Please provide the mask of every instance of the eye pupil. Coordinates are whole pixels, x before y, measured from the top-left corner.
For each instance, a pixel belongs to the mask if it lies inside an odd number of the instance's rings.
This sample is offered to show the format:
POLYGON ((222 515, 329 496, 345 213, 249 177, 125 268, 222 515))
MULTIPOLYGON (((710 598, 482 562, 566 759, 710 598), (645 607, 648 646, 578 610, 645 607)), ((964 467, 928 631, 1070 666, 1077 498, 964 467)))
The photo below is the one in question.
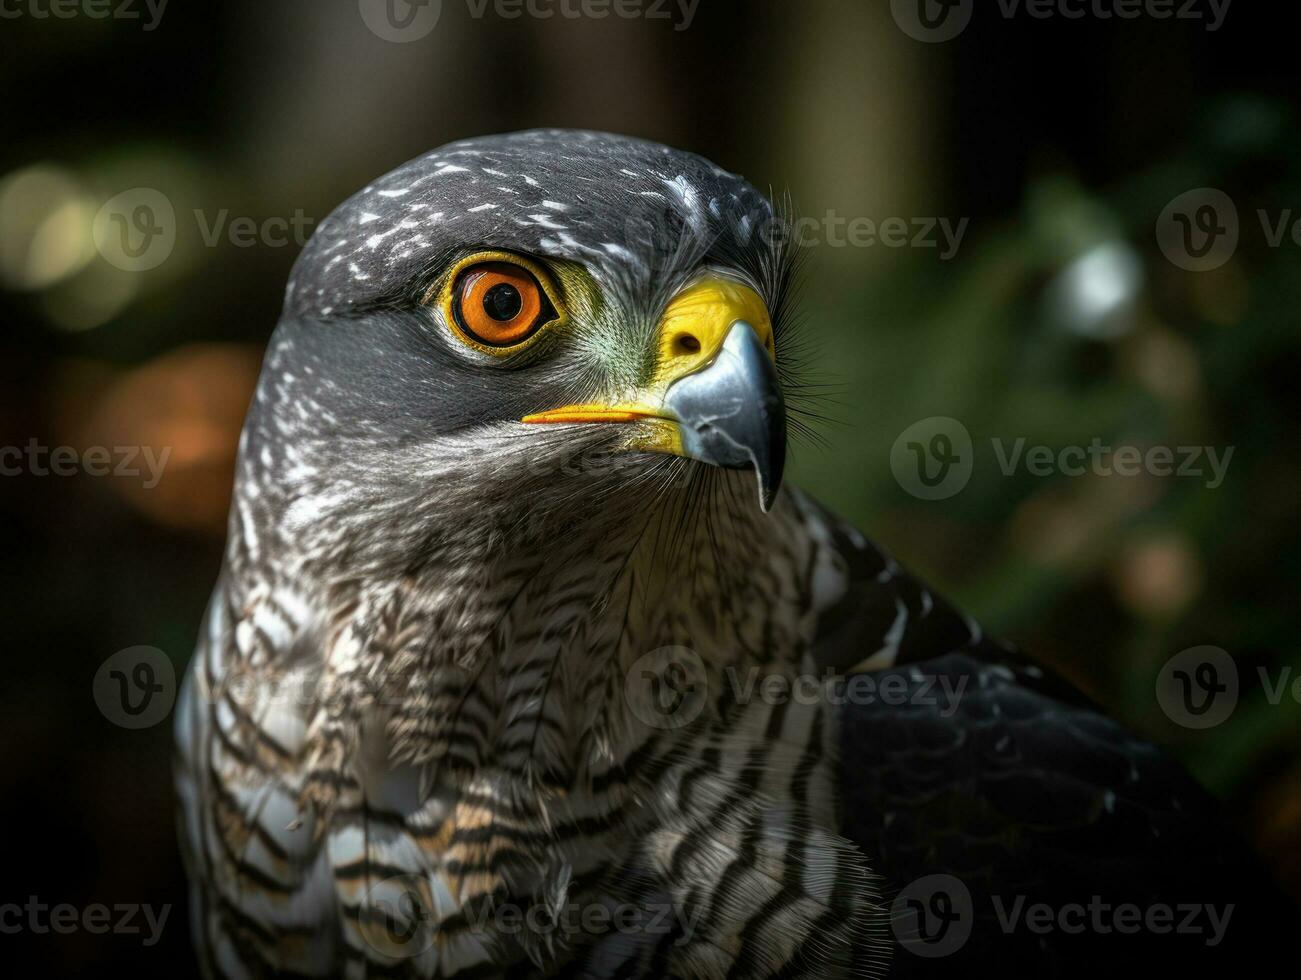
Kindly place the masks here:
POLYGON ((484 296, 483 305, 485 311, 492 319, 502 322, 509 322, 519 315, 523 306, 523 299, 519 291, 515 286, 505 283, 499 283, 488 290, 484 296))
POLYGON ((464 265, 445 293, 444 308, 450 325, 460 338, 471 346, 505 353, 521 345, 546 325, 557 320, 556 310, 539 278, 540 274, 524 264, 510 261, 485 261, 464 265))

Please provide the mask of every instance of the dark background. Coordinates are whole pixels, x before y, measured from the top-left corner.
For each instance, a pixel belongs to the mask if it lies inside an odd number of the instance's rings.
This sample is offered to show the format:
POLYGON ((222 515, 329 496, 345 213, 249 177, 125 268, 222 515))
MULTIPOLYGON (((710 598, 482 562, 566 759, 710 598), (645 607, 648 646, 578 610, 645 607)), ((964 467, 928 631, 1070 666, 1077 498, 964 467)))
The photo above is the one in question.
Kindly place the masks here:
POLYGON ((169 4, 154 31, 133 20, 39 19, 22 0, 0 24, 4 124, 0 163, 0 446, 171 446, 163 481, 91 476, 0 477, 0 592, 8 643, 0 703, 4 854, 0 902, 173 904, 161 943, 148 949, 133 935, 0 935, 0 954, 39 956, 43 974, 190 973, 182 876, 173 836, 169 722, 132 732, 110 723, 91 696, 96 668, 118 649, 155 646, 183 670, 219 563, 235 438, 297 245, 206 246, 192 215, 317 220, 364 183, 427 149, 459 137, 547 124, 615 130, 690 148, 792 199, 803 215, 971 219, 957 256, 945 262, 931 248, 808 247, 804 304, 814 375, 833 386, 819 440, 796 445, 793 477, 857 522, 984 623, 1058 668, 1130 725, 1171 747, 1215 793, 1292 894, 1301 894, 1301 705, 1269 705, 1254 671, 1301 670, 1293 609, 1301 572, 1298 527, 1299 246, 1267 247, 1254 212, 1301 208, 1294 35, 1278 4, 1236 2, 1218 33, 1197 22, 1006 19, 984 2, 959 40, 923 45, 898 29, 885 0, 702 2, 687 30, 656 20, 471 17, 463 0, 445 0, 438 28, 417 43, 386 43, 366 28, 355 0, 169 4), (1224 486, 1177 478, 1004 476, 984 449, 964 492, 933 504, 910 497, 891 476, 890 449, 905 427, 934 415, 961 419, 978 443, 996 437, 1058 447, 1090 443, 1236 447, 1224 486), (1205 643, 1230 651, 1245 681, 1234 716, 1210 732, 1185 730, 1163 715, 1153 692, 1160 665, 1179 651, 1205 643), (1215 272, 1189 273, 1164 260, 1154 230, 1163 207, 1182 192, 1209 185, 1229 192, 1243 217, 1243 245, 1215 272), (123 273, 94 252, 92 217, 113 194, 142 185, 163 191, 179 216, 176 249, 157 270, 123 273), (1063 287, 1097 248, 1131 274, 1106 322, 1078 315, 1063 287))

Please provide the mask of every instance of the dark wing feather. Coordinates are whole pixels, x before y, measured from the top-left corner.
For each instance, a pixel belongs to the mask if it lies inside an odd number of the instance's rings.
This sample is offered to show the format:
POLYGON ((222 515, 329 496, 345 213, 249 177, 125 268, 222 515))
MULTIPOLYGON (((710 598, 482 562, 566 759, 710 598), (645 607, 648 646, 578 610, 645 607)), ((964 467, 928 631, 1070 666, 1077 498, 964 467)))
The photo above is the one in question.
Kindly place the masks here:
MULTIPOLYGON (((957 652, 921 664, 881 670, 871 676, 878 685, 893 677, 901 698, 845 706, 843 731, 844 834, 859 843, 896 895, 927 875, 950 874, 968 890, 973 932, 963 947, 943 959, 927 960, 901 947, 894 962, 897 976, 928 976, 963 963, 1034 969, 1036 976, 1073 976, 1105 966, 1195 967, 1247 965, 1279 938, 1285 923, 1298 924, 1284 899, 1222 817, 1215 803, 1172 758, 1082 702, 1063 702, 1034 673, 957 652), (1105 934, 1092 925, 1094 897, 1112 910, 1129 903, 1142 910, 1168 906, 1177 925, 1191 906, 1203 907, 1184 934, 1105 934), (1051 908, 1055 919, 1072 905, 1084 906, 1082 913, 1066 912, 1071 929, 1083 918, 1083 932, 1035 931, 1023 920, 1009 932, 1003 922, 1037 904, 1051 908), (926 688, 943 683, 962 692, 951 715, 948 700, 933 704, 926 688), (1207 904, 1228 920, 1222 943, 1212 946, 1214 929, 1207 904)), ((1115 913, 1103 911, 1099 921, 1113 926, 1115 913)), ((905 936, 912 923, 897 919, 905 936)))
MULTIPOLYGON (((1173 758, 1109 718, 1071 686, 1009 648, 988 640, 974 623, 920 584, 869 543, 831 518, 831 537, 851 578, 848 593, 823 617, 817 649, 821 659, 847 671, 842 727, 843 834, 860 845, 892 896, 902 896, 895 910, 899 936, 916 936, 913 899, 934 911, 965 912, 972 927, 968 938, 945 956, 927 959, 902 944, 895 953, 891 977, 951 976, 964 966, 1042 977, 1091 975, 1111 967, 1130 977, 1141 967, 1207 977, 1212 969, 1251 967, 1284 941, 1301 918, 1223 816, 1218 805, 1173 758), (1141 912, 1170 907, 1170 926, 1160 919, 1132 934, 1100 930, 1118 923, 1114 910, 1130 903, 1141 912), (1033 930, 1023 916, 1036 906, 1051 908, 1055 926, 1033 930), (1207 905, 1227 924, 1217 945, 1207 905), (871 670, 873 655, 894 663, 871 670)), ((943 934, 936 919, 925 924, 938 940, 943 934)))

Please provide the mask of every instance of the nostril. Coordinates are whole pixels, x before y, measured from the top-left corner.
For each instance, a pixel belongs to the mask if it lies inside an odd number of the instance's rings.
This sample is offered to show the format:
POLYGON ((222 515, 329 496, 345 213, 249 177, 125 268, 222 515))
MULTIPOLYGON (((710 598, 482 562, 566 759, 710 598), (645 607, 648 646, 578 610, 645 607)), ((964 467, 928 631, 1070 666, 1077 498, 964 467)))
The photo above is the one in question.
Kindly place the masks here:
POLYGON ((698 338, 691 334, 687 333, 683 333, 676 336, 674 343, 674 347, 677 352, 681 354, 694 354, 700 352, 701 348, 701 343, 698 338))

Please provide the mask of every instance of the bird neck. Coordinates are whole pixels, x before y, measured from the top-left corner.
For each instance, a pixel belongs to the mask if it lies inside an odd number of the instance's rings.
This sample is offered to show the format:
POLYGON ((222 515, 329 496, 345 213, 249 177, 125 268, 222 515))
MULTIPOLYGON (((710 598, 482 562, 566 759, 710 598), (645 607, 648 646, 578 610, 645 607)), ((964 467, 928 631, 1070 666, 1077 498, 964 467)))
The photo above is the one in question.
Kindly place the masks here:
MULTIPOLYGON (((751 505, 695 513, 668 507, 603 533, 553 536, 545 548, 489 539, 476 554, 460 545, 452 556, 430 555, 420 571, 383 580, 337 577, 324 587, 323 657, 318 684, 322 706, 312 724, 320 758, 339 762, 362 749, 419 769, 424 787, 459 786, 490 773, 524 792, 579 793, 654 741, 664 749, 689 735, 715 711, 716 694, 758 668, 793 673, 810 642, 804 606, 809 584, 798 580, 810 550, 795 508, 784 496, 768 516, 751 505), (363 733, 361 720, 372 717, 370 732, 363 733), (690 691, 709 693, 693 702, 690 691), (375 726, 373 705, 384 719, 375 726)), ((320 802, 332 801, 337 783, 326 778, 317 789, 320 802)))
POLYGON ((430 561, 413 574, 391 578, 338 577, 320 590, 319 642, 297 647, 325 650, 314 669, 300 768, 305 822, 343 848, 352 814, 373 813, 398 822, 420 853, 419 882, 436 884, 439 898, 425 911, 434 936, 471 921, 506 952, 538 962, 571 955, 607 956, 602 937, 579 934, 553 947, 526 932, 500 930, 490 911, 544 905, 562 916, 593 908, 630 908, 651 917, 634 936, 612 935, 609 956, 631 941, 659 944, 661 920, 702 949, 716 950, 745 927, 745 909, 769 906, 784 887, 783 921, 776 928, 791 949, 812 942, 827 976, 873 916, 863 858, 835 833, 836 726, 824 703, 763 697, 765 678, 802 672, 811 642, 814 551, 794 499, 783 495, 771 515, 668 513, 662 524, 552 540, 550 549, 500 549, 430 561), (719 900, 717 867, 745 867, 733 899, 719 900))

